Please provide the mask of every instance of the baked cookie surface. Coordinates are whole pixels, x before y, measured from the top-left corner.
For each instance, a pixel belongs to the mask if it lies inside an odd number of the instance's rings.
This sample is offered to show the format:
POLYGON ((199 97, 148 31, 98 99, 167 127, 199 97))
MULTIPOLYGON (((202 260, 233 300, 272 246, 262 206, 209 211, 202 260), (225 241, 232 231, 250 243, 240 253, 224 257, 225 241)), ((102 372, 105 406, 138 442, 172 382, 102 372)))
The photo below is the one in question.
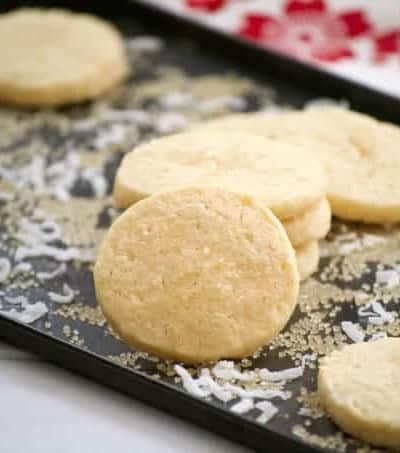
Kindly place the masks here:
POLYGON ((124 158, 117 172, 114 188, 114 199, 117 207, 127 207, 139 200, 160 191, 176 189, 189 185, 206 185, 226 187, 231 190, 255 196, 263 204, 271 209, 281 219, 295 217, 324 196, 326 187, 325 174, 319 162, 304 158, 307 152, 299 147, 273 140, 269 140, 246 133, 211 131, 205 134, 201 132, 189 132, 154 140, 138 147, 124 158))
POLYGON ((380 340, 354 344, 346 346, 341 351, 335 351, 323 359, 320 367, 318 379, 318 392, 323 405, 334 420, 344 431, 374 445, 390 447, 400 447, 400 398, 399 394, 400 378, 400 338, 385 338, 380 340))
POLYGON ((313 205, 303 213, 293 219, 289 219, 283 222, 284 227, 293 246, 298 247, 308 242, 324 238, 329 231, 331 224, 331 212, 329 203, 326 198, 324 198, 313 205))
POLYGON ((130 345, 144 349, 166 358, 195 362, 214 360, 221 358, 238 358, 250 354, 272 339, 285 325, 292 313, 296 304, 299 283, 294 251, 281 224, 269 209, 265 208, 252 198, 222 189, 201 187, 161 193, 141 201, 124 212, 111 227, 101 246, 94 270, 95 289, 98 301, 107 319, 120 336, 130 345))
POLYGON ((128 69, 123 40, 119 33, 113 26, 98 18, 90 15, 73 13, 65 10, 55 9, 24 8, 0 15, 0 102, 13 105, 32 106, 54 106, 92 99, 106 92, 126 76, 128 69))
POLYGON ((319 259, 319 250, 318 241, 311 241, 306 243, 295 249, 297 265, 301 282, 304 281, 318 269, 319 259))

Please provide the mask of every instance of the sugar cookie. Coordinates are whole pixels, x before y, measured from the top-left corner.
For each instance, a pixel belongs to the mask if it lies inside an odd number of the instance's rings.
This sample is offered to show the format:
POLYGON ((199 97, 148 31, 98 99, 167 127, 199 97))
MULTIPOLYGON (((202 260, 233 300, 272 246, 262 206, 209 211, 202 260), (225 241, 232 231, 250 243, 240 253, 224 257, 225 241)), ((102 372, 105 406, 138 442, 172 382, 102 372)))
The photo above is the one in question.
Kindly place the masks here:
POLYGON ((345 219, 374 223, 396 222, 400 221, 400 158, 400 129, 392 124, 383 123, 365 115, 336 107, 319 107, 300 112, 290 112, 273 115, 267 115, 259 113, 246 115, 242 114, 232 115, 206 123, 196 129, 200 131, 213 130, 244 131, 269 138, 283 140, 296 144, 301 144, 326 166, 328 180, 328 198, 334 214, 345 219))
POLYGON ((294 310, 298 293, 298 273, 293 249, 282 226, 270 210, 259 204, 254 198, 218 188, 197 187, 181 189, 173 192, 162 192, 139 202, 124 212, 111 227, 101 246, 94 270, 95 287, 97 298, 106 317, 112 326, 128 344, 145 349, 166 358, 195 362, 242 357, 251 353, 272 339, 284 326, 294 310))
POLYGON ((298 247, 307 242, 324 238, 329 231, 331 223, 331 212, 329 204, 326 198, 324 198, 316 203, 302 214, 290 220, 283 221, 283 225, 293 246, 298 247))
POLYGON ((319 247, 317 241, 311 241, 304 244, 300 247, 295 249, 297 263, 300 279, 302 281, 306 280, 307 278, 317 270, 319 262, 319 247))
POLYGON ((400 338, 385 338, 365 343, 359 343, 346 346, 341 351, 335 351, 321 361, 318 379, 318 392, 321 402, 336 423, 346 432, 376 446, 395 447, 400 447, 400 338))
POLYGON ((17 105, 44 106, 60 105, 94 98, 104 93, 125 77, 128 67, 122 38, 116 29, 105 21, 90 15, 74 13, 59 9, 34 9, 24 8, 0 15, 0 102, 17 105))
POLYGON ((306 152, 294 146, 243 133, 228 133, 217 131, 205 134, 194 132, 183 133, 154 140, 137 148, 126 156, 117 172, 114 189, 114 200, 118 208, 127 207, 139 200, 159 191, 175 189, 194 184, 201 185, 223 186, 235 191, 255 196, 281 219, 295 217, 324 196, 326 183, 324 171, 319 163, 305 157, 306 152))

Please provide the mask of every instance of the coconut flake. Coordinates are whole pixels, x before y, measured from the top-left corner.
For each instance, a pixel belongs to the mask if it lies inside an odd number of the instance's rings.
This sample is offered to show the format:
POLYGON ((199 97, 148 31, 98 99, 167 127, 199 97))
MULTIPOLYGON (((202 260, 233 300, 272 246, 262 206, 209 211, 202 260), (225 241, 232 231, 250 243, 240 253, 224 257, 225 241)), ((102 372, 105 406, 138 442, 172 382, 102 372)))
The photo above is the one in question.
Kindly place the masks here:
POLYGON ((247 105, 246 101, 242 98, 237 96, 222 96, 200 102, 197 107, 199 111, 206 112, 212 112, 227 108, 234 110, 244 110, 247 105))
POLYGON ((44 257, 44 256, 53 258, 59 261, 68 261, 72 260, 87 261, 91 261, 88 256, 86 256, 80 252, 78 248, 70 247, 65 249, 61 249, 54 247, 42 244, 37 245, 32 247, 26 247, 22 246, 17 248, 15 255, 16 261, 21 261, 27 258, 44 257))
POLYGON ((394 270, 380 270, 375 273, 376 279, 376 283, 384 285, 388 288, 392 288, 397 287, 400 283, 400 279, 398 273, 394 270))
POLYGON ((160 105, 164 108, 169 110, 182 109, 190 107, 194 103, 194 99, 192 95, 188 93, 180 92, 169 92, 162 96, 159 100, 160 105))
POLYGON ((341 327, 343 331, 348 337, 350 339, 354 342, 356 343, 363 342, 365 338, 365 333, 361 331, 361 330, 357 325, 352 322, 348 321, 345 321, 341 322, 341 327))
POLYGON ((278 389, 245 389, 241 387, 227 383, 220 384, 213 379, 208 369, 202 369, 200 376, 198 379, 193 378, 184 368, 178 365, 175 365, 175 371, 182 379, 183 385, 186 390, 193 395, 200 398, 212 395, 223 402, 229 401, 235 397, 250 399, 256 398, 261 399, 271 399, 275 398, 286 399, 290 398, 290 392, 285 392, 278 389))
POLYGON ((97 168, 85 168, 81 173, 82 178, 87 180, 91 186, 94 194, 96 198, 102 198, 106 195, 107 191, 107 182, 102 172, 104 170, 97 168))
POLYGON ((15 305, 24 305, 28 304, 28 299, 24 296, 14 296, 16 297, 8 296, 4 296, 4 299, 7 303, 15 305))
POLYGON ((199 386, 197 381, 189 374, 185 368, 179 365, 174 366, 175 371, 182 380, 182 383, 185 390, 192 395, 199 398, 204 398, 210 395, 212 393, 208 390, 204 390, 199 386))
POLYGON ((40 224, 30 222, 27 218, 21 218, 19 222, 19 232, 15 236, 19 241, 25 244, 30 245, 35 244, 38 242, 46 243, 61 239, 62 232, 60 226, 53 221, 49 220, 40 224))
POLYGON ((50 280, 65 272, 67 268, 65 263, 61 263, 57 268, 50 272, 39 272, 37 275, 38 279, 43 282, 43 281, 50 280))
POLYGON ((50 300, 56 303, 65 304, 71 303, 74 300, 75 294, 73 290, 70 286, 65 283, 63 285, 63 294, 53 293, 55 292, 49 292, 48 295, 50 300))
POLYGON ((260 369, 259 374, 261 380, 266 381, 272 382, 292 380, 299 378, 303 375, 303 367, 299 366, 278 371, 271 371, 266 368, 260 369))
POLYGON ((11 271, 11 265, 10 261, 6 258, 0 258, 0 283, 4 283, 8 278, 11 271))
POLYGON ((13 182, 19 188, 26 188, 30 189, 37 195, 46 195, 58 197, 59 194, 62 194, 63 201, 69 198, 69 192, 77 176, 79 159, 76 153, 70 152, 65 160, 61 160, 53 163, 46 168, 46 163, 43 156, 34 156, 32 160, 27 164, 17 168, 7 169, 0 167, 0 175, 6 180, 13 182))
POLYGON ((395 312, 390 312, 386 311, 382 304, 376 301, 375 301, 368 305, 359 308, 358 313, 359 317, 368 317, 368 323, 375 325, 382 325, 386 323, 390 323, 394 321, 396 314, 395 312), (372 311, 367 311, 371 309, 372 307, 372 311))
POLYGON ((359 317, 365 317, 374 316, 377 314, 373 311, 370 311, 370 304, 367 305, 359 307, 358 312, 357 312, 359 317))
POLYGON ((126 41, 126 45, 128 49, 133 51, 152 52, 156 52, 160 51, 163 47, 163 42, 160 38, 151 36, 139 36, 141 37, 130 38, 126 41))
POLYGON ((219 384, 213 380, 208 369, 202 369, 201 372, 200 377, 197 381, 202 388, 210 391, 210 393, 218 399, 223 402, 228 402, 234 398, 234 393, 229 389, 225 388, 225 386, 219 384))
POLYGON ((18 263, 13 269, 13 274, 16 275, 20 274, 21 273, 23 274, 28 272, 32 270, 32 266, 30 263, 24 262, 20 262, 22 263, 18 263))
POLYGON ((373 334, 372 334, 369 340, 367 341, 376 341, 383 338, 387 338, 387 336, 385 332, 377 332, 373 334))
POLYGON ((246 413, 252 409, 254 407, 254 403, 252 399, 243 399, 231 406, 230 411, 231 411, 237 414, 242 415, 246 413))
POLYGON ((396 313, 394 312, 389 312, 385 310, 381 303, 374 301, 371 305, 374 311, 378 316, 369 318, 368 321, 370 323, 379 325, 387 323, 392 323, 395 319, 396 313))
POLYGON ((348 101, 344 99, 338 100, 333 99, 329 98, 315 98, 305 103, 304 106, 305 109, 318 108, 329 106, 335 106, 340 107, 344 109, 349 109, 350 105, 348 101))
POLYGON ((254 379, 254 372, 247 372, 243 373, 237 370, 234 366, 234 362, 230 361, 223 360, 218 362, 212 369, 212 374, 218 378, 226 380, 250 381, 254 379))
POLYGON ((126 127, 119 124, 113 124, 105 128, 100 131, 98 129, 96 138, 92 142, 93 147, 100 150, 113 145, 120 144, 124 141, 126 134, 126 127))
POLYGON ((47 314, 48 310, 46 306, 43 302, 37 302, 33 304, 26 305, 22 311, 18 311, 14 309, 8 311, 0 310, 0 314, 17 321, 29 324, 34 322, 41 318, 47 314))
POLYGON ((154 127, 157 132, 163 134, 167 134, 178 131, 184 129, 188 126, 188 121, 182 114, 178 113, 170 112, 172 113, 165 113, 160 115, 157 119, 154 127))
POLYGON ((257 423, 262 423, 264 424, 269 422, 278 412, 278 408, 270 402, 268 401, 264 401, 256 403, 255 407, 261 411, 261 413, 256 419, 257 423))
POLYGON ((386 240, 384 237, 376 235, 365 233, 364 233, 361 239, 364 246, 369 247, 380 244, 384 243, 386 240))

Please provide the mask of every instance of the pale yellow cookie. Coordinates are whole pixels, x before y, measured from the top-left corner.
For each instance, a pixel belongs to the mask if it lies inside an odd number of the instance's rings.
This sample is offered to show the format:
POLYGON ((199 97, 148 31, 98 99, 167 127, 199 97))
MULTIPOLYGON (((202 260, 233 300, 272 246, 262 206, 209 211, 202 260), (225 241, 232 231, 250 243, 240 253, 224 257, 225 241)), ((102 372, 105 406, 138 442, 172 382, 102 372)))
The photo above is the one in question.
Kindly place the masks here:
POLYGON ((112 25, 94 16, 74 13, 58 9, 30 9, 26 8, 0 15, 0 101, 8 104, 28 106, 52 106, 92 99, 104 93, 119 82, 127 75, 128 67, 122 37, 112 25))
POLYGON ((326 198, 324 198, 313 205, 300 215, 292 219, 283 221, 283 225, 294 248, 295 247, 299 247, 304 244, 311 241, 321 239, 325 237, 329 231, 331 223, 331 212, 329 204, 326 198))
POLYGON ((321 402, 335 422, 346 432, 365 441, 374 445, 386 447, 400 447, 400 338, 386 338, 379 340, 345 346, 342 350, 333 352, 322 360, 318 378, 318 392, 321 402))
POLYGON ((297 265, 301 282, 304 281, 318 269, 319 259, 319 247, 317 241, 311 241, 295 249, 297 265))
POLYGON ((327 171, 328 181, 328 198, 334 214, 345 219, 374 223, 400 222, 400 152, 400 129, 394 125, 383 123, 365 115, 336 107, 321 107, 299 112, 290 112, 272 115, 266 115, 261 113, 232 115, 206 123, 202 127, 198 125, 197 130, 216 130, 234 131, 241 130, 269 138, 283 140, 296 144, 302 144, 324 164, 327 171))
POLYGON ((94 276, 97 299, 107 319, 115 330, 128 344, 154 353, 162 357, 190 362, 197 362, 246 356, 271 340, 285 325, 295 308, 299 283, 294 251, 281 224, 271 212, 250 196, 242 195, 219 188, 198 187, 160 193, 139 202, 128 209, 112 225, 101 246, 94 270, 94 276))
POLYGON ((305 158, 306 152, 299 147, 243 133, 212 131, 206 134, 194 132, 183 133, 154 140, 137 148, 126 156, 117 172, 114 189, 114 198, 116 206, 120 208, 127 207, 139 200, 160 191, 175 189, 194 184, 219 186, 256 196, 262 204, 272 209, 280 219, 291 218, 303 212, 311 205, 323 197, 325 193, 325 173, 318 162, 305 158))

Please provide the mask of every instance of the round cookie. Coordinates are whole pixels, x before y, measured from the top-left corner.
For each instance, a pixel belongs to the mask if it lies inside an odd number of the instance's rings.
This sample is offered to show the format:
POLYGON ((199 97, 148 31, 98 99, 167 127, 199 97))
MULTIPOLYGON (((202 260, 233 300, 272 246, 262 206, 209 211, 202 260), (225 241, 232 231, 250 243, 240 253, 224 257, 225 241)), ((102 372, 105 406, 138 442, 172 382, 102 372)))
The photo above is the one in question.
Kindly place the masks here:
POLYGON ((283 221, 283 225, 294 248, 296 248, 308 242, 324 238, 329 231, 331 223, 331 212, 329 203, 326 198, 324 198, 313 205, 302 214, 295 218, 283 221))
POLYGON ((294 251, 282 226, 270 210, 262 206, 252 197, 213 187, 194 187, 160 193, 139 202, 124 212, 111 227, 101 245, 94 270, 94 277, 97 299, 107 319, 119 335, 130 345, 144 349, 166 358, 194 362, 209 361, 224 358, 238 358, 250 354, 269 341, 284 327, 296 306, 299 284, 294 251))
POLYGON ((194 132, 189 132, 157 139, 139 147, 125 156, 117 172, 114 188, 114 200, 117 207, 124 208, 143 198, 160 191, 177 189, 189 185, 207 185, 227 187, 232 190, 256 196, 264 205, 272 209, 275 214, 282 219, 294 217, 305 211, 305 209, 323 197, 325 193, 325 174, 319 163, 305 157, 305 151, 295 146, 244 133, 212 131, 206 134, 194 132))
POLYGON ((297 265, 301 282, 304 281, 318 269, 319 259, 319 247, 317 241, 311 241, 295 249, 297 265))
POLYGON ((328 197, 332 211, 336 216, 351 220, 362 221, 368 223, 400 222, 400 180, 397 175, 400 171, 400 129, 394 125, 380 122, 366 115, 336 107, 319 107, 300 112, 289 112, 273 115, 267 115, 260 113, 245 115, 232 115, 206 123, 202 127, 198 126, 197 130, 241 130, 273 139, 283 140, 306 147, 326 168, 328 180, 328 197))
POLYGON ((90 15, 74 13, 59 9, 32 9, 26 8, 0 15, 0 102, 13 105, 34 106, 53 106, 92 99, 104 93, 127 76, 128 66, 122 37, 113 26, 102 20, 90 15))
POLYGON ((346 346, 341 351, 335 351, 323 359, 319 370, 318 383, 318 393, 322 404, 336 423, 346 432, 376 446, 393 447, 400 447, 400 338, 385 338, 380 340, 364 343, 359 343, 346 346))

